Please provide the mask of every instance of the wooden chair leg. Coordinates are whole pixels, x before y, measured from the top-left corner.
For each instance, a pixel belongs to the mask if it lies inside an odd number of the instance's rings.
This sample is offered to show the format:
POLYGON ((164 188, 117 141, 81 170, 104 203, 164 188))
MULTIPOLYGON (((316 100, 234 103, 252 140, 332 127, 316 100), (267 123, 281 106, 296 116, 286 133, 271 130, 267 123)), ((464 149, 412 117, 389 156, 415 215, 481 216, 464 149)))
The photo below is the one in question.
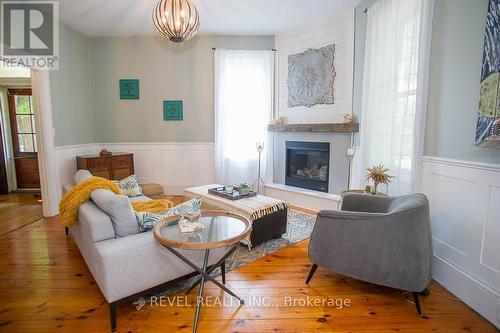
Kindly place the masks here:
POLYGON ((413 292, 414 301, 418 315, 421 315, 422 314, 419 300, 419 297, 417 292, 413 292))
POLYGON ((116 331, 116 302, 111 302, 113 303, 109 303, 110 318, 111 330, 112 332, 116 331))
POLYGON ((313 264, 313 266, 312 266, 308 276, 306 280, 306 284, 310 284, 309 283, 313 276, 318 266, 319 265, 313 264))
POLYGON ((65 233, 67 236, 69 232, 69 228, 67 227, 65 227, 65 233))
POLYGON ((222 278, 222 282, 224 285, 226 280, 225 277, 225 261, 221 264, 220 268, 221 266, 222 278))

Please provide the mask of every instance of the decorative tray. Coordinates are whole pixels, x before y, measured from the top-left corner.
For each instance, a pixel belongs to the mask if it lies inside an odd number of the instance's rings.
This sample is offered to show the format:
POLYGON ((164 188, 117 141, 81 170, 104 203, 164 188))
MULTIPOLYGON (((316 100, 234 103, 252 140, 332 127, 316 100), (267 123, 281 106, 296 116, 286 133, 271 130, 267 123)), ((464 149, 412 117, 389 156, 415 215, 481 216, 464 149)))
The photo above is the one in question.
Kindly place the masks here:
POLYGON ((208 193, 211 194, 215 195, 231 200, 237 200, 256 196, 258 192, 252 191, 251 191, 247 194, 240 194, 239 189, 239 187, 233 187, 233 194, 229 194, 225 192, 225 187, 216 187, 218 188, 214 188, 208 189, 208 193))

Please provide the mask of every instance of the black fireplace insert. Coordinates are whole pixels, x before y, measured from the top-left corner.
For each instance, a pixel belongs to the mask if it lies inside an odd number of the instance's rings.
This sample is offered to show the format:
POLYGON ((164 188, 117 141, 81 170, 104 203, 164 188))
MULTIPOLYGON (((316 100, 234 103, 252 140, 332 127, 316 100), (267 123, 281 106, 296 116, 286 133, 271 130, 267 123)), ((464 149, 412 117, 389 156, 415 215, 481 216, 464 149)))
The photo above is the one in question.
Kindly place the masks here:
POLYGON ((320 142, 308 142, 286 141, 286 172, 285 183, 284 184, 323 192, 328 192, 329 174, 330 148, 330 143, 320 142))

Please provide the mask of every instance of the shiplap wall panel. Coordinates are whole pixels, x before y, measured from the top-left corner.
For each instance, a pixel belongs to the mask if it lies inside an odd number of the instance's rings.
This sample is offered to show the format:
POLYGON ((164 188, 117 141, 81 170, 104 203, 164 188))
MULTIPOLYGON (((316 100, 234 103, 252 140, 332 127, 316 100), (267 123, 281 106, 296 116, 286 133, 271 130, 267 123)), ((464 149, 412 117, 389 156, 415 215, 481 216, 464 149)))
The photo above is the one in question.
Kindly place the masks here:
POLYGON ((352 112, 353 67, 354 45, 354 10, 351 9, 319 20, 315 23, 300 29, 276 35, 276 46, 278 50, 278 100, 277 115, 285 116, 288 123, 327 123, 343 121, 343 114, 352 112), (300 53, 310 48, 320 48, 335 43, 335 53, 334 64, 336 74, 334 84, 334 105, 317 105, 310 107, 299 107, 287 108, 288 94, 287 80, 288 76, 288 55, 300 53))

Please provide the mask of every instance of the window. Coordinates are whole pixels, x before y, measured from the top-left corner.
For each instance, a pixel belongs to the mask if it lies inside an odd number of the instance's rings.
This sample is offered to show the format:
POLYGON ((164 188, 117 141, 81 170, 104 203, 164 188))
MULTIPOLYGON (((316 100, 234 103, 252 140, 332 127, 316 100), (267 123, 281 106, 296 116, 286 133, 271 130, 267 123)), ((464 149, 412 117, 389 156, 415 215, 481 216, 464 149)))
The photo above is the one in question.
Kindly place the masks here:
POLYGON ((9 107, 11 119, 11 127, 13 139, 14 150, 18 153, 23 153, 32 154, 37 152, 36 132, 35 125, 34 110, 31 89, 8 89, 9 97, 9 107))
MULTIPOLYGON (((257 177, 258 169, 258 155, 256 147, 256 142, 266 142, 264 146, 270 145, 267 141, 267 126, 271 119, 273 103, 273 91, 274 55, 271 51, 221 50, 215 50, 215 152, 216 180, 222 184, 238 184, 244 182, 252 182, 257 177)), ((261 169, 265 175, 265 152, 262 156, 262 165, 261 169)))

